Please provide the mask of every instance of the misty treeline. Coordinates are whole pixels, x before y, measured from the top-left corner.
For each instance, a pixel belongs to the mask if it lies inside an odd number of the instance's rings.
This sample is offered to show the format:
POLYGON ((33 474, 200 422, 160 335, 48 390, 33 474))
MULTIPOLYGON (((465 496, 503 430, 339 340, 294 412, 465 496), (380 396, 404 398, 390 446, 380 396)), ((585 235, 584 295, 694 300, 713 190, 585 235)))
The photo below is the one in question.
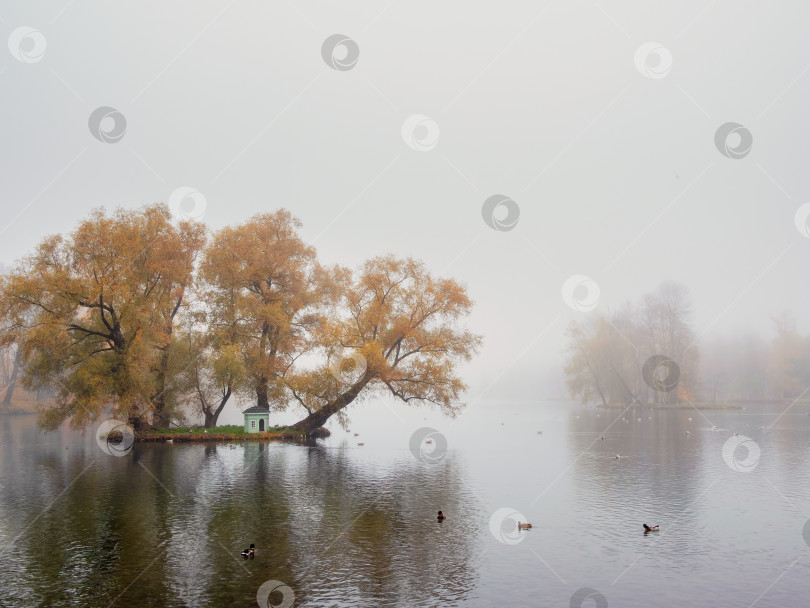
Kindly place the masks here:
POLYGON ((775 337, 767 338, 754 333, 703 340, 704 347, 700 349, 691 322, 692 305, 687 287, 678 282, 666 282, 636 303, 627 303, 619 310, 596 316, 582 322, 572 322, 567 329, 568 342, 564 369, 569 392, 584 403, 618 404, 649 403, 662 405, 696 401, 716 403, 738 400, 787 399, 801 397, 810 385, 810 336, 800 336, 790 313, 783 313, 773 318, 775 337))
POLYGON ((572 322, 567 329, 568 349, 564 368, 569 392, 584 403, 623 404, 643 403, 674 404, 681 397, 689 398, 697 388, 699 375, 699 353, 690 323, 691 305, 687 288, 678 282, 665 282, 655 291, 644 296, 639 304, 626 303, 620 310, 595 316, 584 322, 572 322), (660 365, 645 377, 645 363, 654 356, 667 357, 676 363, 672 366, 660 365))
POLYGON ((166 204, 154 204, 135 210, 96 210, 70 234, 49 236, 0 278, 0 346, 18 355, 18 379, 26 388, 53 387, 56 403, 40 410, 40 424, 53 429, 66 420, 79 429, 108 414, 126 420, 136 429, 167 426, 191 412, 211 427, 234 395, 275 411, 298 408, 302 417, 293 427, 306 432, 319 428, 332 416, 345 426, 347 405, 369 395, 388 394, 409 403, 434 404, 451 417, 459 411, 461 394, 466 388, 457 374, 458 363, 469 359, 479 350, 480 338, 460 325, 473 306, 463 285, 451 279, 435 278, 421 262, 389 256, 371 258, 357 270, 319 264, 315 250, 300 237, 301 222, 285 210, 256 215, 245 222, 212 232, 199 221, 174 221, 166 204))
POLYGON ((718 337, 707 342, 703 350, 702 376, 706 399, 713 401, 746 400, 790 400, 806 397, 810 386, 810 337, 799 334, 793 315, 787 311, 771 317, 773 332, 770 337, 754 332, 748 332, 735 336, 718 337))

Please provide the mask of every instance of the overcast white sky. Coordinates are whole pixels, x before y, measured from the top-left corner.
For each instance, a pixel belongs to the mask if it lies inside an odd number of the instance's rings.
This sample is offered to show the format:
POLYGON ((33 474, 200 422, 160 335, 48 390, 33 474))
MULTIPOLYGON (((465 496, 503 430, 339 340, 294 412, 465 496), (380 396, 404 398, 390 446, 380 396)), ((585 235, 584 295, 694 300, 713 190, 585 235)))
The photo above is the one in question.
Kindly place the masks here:
POLYGON ((810 331, 809 240, 795 226, 796 211, 810 200, 810 5, 800 1, 745 3, 729 0, 500 2, 367 1, 325 2, 57 0, 4 3, 0 10, 0 29, 10 45, 0 53, 0 177, 3 214, 0 218, 0 261, 11 264, 49 233, 68 231, 96 205, 132 207, 169 199, 178 187, 196 188, 205 199, 204 219, 213 229, 284 205, 304 221, 304 237, 316 244, 323 262, 357 266, 363 259, 388 252, 423 259, 434 271, 465 281, 477 305, 469 324, 486 338, 482 354, 465 372, 472 398, 527 400, 556 394, 564 328, 570 319, 588 315, 568 307, 560 296, 563 282, 574 273, 589 276, 600 286, 596 312, 636 299, 667 278, 683 281, 692 290, 696 331, 709 335, 747 327, 770 331, 769 314, 792 308, 804 331, 810 331), (92 136, 87 121, 100 106, 113 107, 126 118, 126 131, 116 143, 103 143, 92 136), (482 218, 482 204, 492 195, 510 196, 521 212, 512 230, 495 231, 482 218), (715 132, 728 121, 742 125, 754 138, 750 151, 738 159, 725 157, 715 145, 715 132), (322 57, 322 43, 334 33, 354 39, 360 57, 351 69, 333 70, 322 57), (401 129, 421 122, 407 145, 401 129))

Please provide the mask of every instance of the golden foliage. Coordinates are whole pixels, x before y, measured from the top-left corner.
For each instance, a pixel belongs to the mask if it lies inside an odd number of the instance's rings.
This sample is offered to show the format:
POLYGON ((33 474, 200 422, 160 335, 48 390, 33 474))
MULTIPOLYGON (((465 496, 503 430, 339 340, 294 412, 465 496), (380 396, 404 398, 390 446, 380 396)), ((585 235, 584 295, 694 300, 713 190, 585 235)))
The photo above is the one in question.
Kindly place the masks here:
POLYGON ((206 243, 206 228, 195 222, 174 223, 166 205, 151 205, 135 211, 95 212, 70 235, 48 237, 2 281, 0 301, 7 327, 0 335, 0 341, 19 344, 25 360, 25 385, 49 385, 58 389, 57 405, 43 412, 42 423, 52 428, 68 418, 76 426, 86 426, 110 406, 113 414, 133 422, 151 421, 165 427, 174 407, 195 398, 208 425, 234 391, 251 392, 259 405, 283 408, 294 402, 308 411, 299 428, 310 430, 334 415, 345 424, 345 407, 361 396, 388 393, 406 402, 435 404, 448 415, 456 415, 465 386, 456 372, 458 363, 472 358, 482 338, 457 325, 473 307, 464 286, 454 280, 433 277, 420 261, 384 256, 371 259, 355 273, 338 266, 320 266, 314 249, 298 235, 302 224, 286 210, 256 215, 242 224, 221 229, 206 243))
POLYGON ((137 211, 120 210, 110 214, 98 209, 69 236, 49 236, 2 281, 2 312, 15 332, 7 334, 7 339, 18 341, 26 362, 24 379, 25 386, 50 385, 57 390, 58 406, 43 412, 42 421, 50 429, 69 418, 74 426, 85 426, 111 405, 115 414, 131 420, 146 418, 163 400, 162 356, 171 339, 174 318, 184 304, 185 291, 190 287, 195 258, 205 243, 205 227, 192 221, 174 225, 166 205, 152 205, 137 211))

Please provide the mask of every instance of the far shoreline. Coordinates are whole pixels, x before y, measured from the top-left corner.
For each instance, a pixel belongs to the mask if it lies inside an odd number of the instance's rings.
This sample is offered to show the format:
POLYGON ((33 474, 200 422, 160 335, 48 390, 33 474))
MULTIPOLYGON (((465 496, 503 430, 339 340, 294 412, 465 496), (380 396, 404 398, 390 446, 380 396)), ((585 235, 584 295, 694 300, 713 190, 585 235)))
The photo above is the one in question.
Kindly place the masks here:
POLYGON ((623 404, 598 404, 597 407, 601 409, 621 409, 631 407, 635 407, 652 410, 690 410, 694 409, 699 410, 742 410, 745 406, 734 404, 691 404, 687 403, 671 404, 623 404))

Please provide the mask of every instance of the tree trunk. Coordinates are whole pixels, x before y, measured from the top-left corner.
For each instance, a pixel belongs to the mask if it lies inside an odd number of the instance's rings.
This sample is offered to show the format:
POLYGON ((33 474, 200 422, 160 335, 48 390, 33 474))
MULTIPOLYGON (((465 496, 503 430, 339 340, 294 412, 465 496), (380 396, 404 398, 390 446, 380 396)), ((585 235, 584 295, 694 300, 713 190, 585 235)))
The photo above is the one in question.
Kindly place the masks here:
POLYGON ((164 429, 170 427, 171 420, 169 415, 165 408, 165 400, 162 394, 152 403, 155 407, 155 412, 153 420, 153 427, 164 429))
POLYGON ((214 411, 208 410, 205 411, 205 420, 204 424, 205 428, 212 428, 217 425, 218 417, 229 399, 233 390, 229 386, 224 393, 219 405, 214 411))
POLYGON ((604 406, 607 406, 607 402, 598 377, 593 367, 590 362, 590 360, 586 355, 586 362, 594 380, 594 384, 596 389, 599 394, 601 399, 604 406))
POLYGON ((257 405, 269 409, 268 382, 266 378, 259 378, 256 385, 257 401, 257 405))
POLYGON ((166 409, 166 394, 167 388, 166 376, 168 371, 169 361, 169 348, 171 343, 173 331, 173 321, 183 301, 185 289, 183 288, 176 300, 174 307, 170 313, 165 328, 170 342, 163 347, 159 363, 160 367, 158 371, 158 383, 159 391, 152 400, 152 404, 154 408, 153 425, 159 428, 168 428, 172 419, 166 409))
POLYGON ((22 350, 18 345, 15 356, 13 366, 8 386, 3 400, 1 405, 10 406, 18 375, 22 360, 22 350))
POLYGON ((364 375, 361 379, 345 392, 332 401, 328 403, 318 410, 311 413, 305 418, 291 426, 292 429, 303 431, 307 434, 324 425, 330 417, 344 408, 354 401, 358 395, 372 378, 364 375))
POLYGON ((151 399, 154 410, 153 421, 153 426, 157 428, 168 428, 170 424, 170 417, 166 409, 166 371, 168 364, 168 348, 161 353, 160 362, 160 367, 157 373, 159 390, 156 395, 151 399))
POLYGON ((131 428, 132 427, 133 431, 138 432, 144 429, 145 425, 141 416, 139 415, 129 415, 127 422, 131 428))

